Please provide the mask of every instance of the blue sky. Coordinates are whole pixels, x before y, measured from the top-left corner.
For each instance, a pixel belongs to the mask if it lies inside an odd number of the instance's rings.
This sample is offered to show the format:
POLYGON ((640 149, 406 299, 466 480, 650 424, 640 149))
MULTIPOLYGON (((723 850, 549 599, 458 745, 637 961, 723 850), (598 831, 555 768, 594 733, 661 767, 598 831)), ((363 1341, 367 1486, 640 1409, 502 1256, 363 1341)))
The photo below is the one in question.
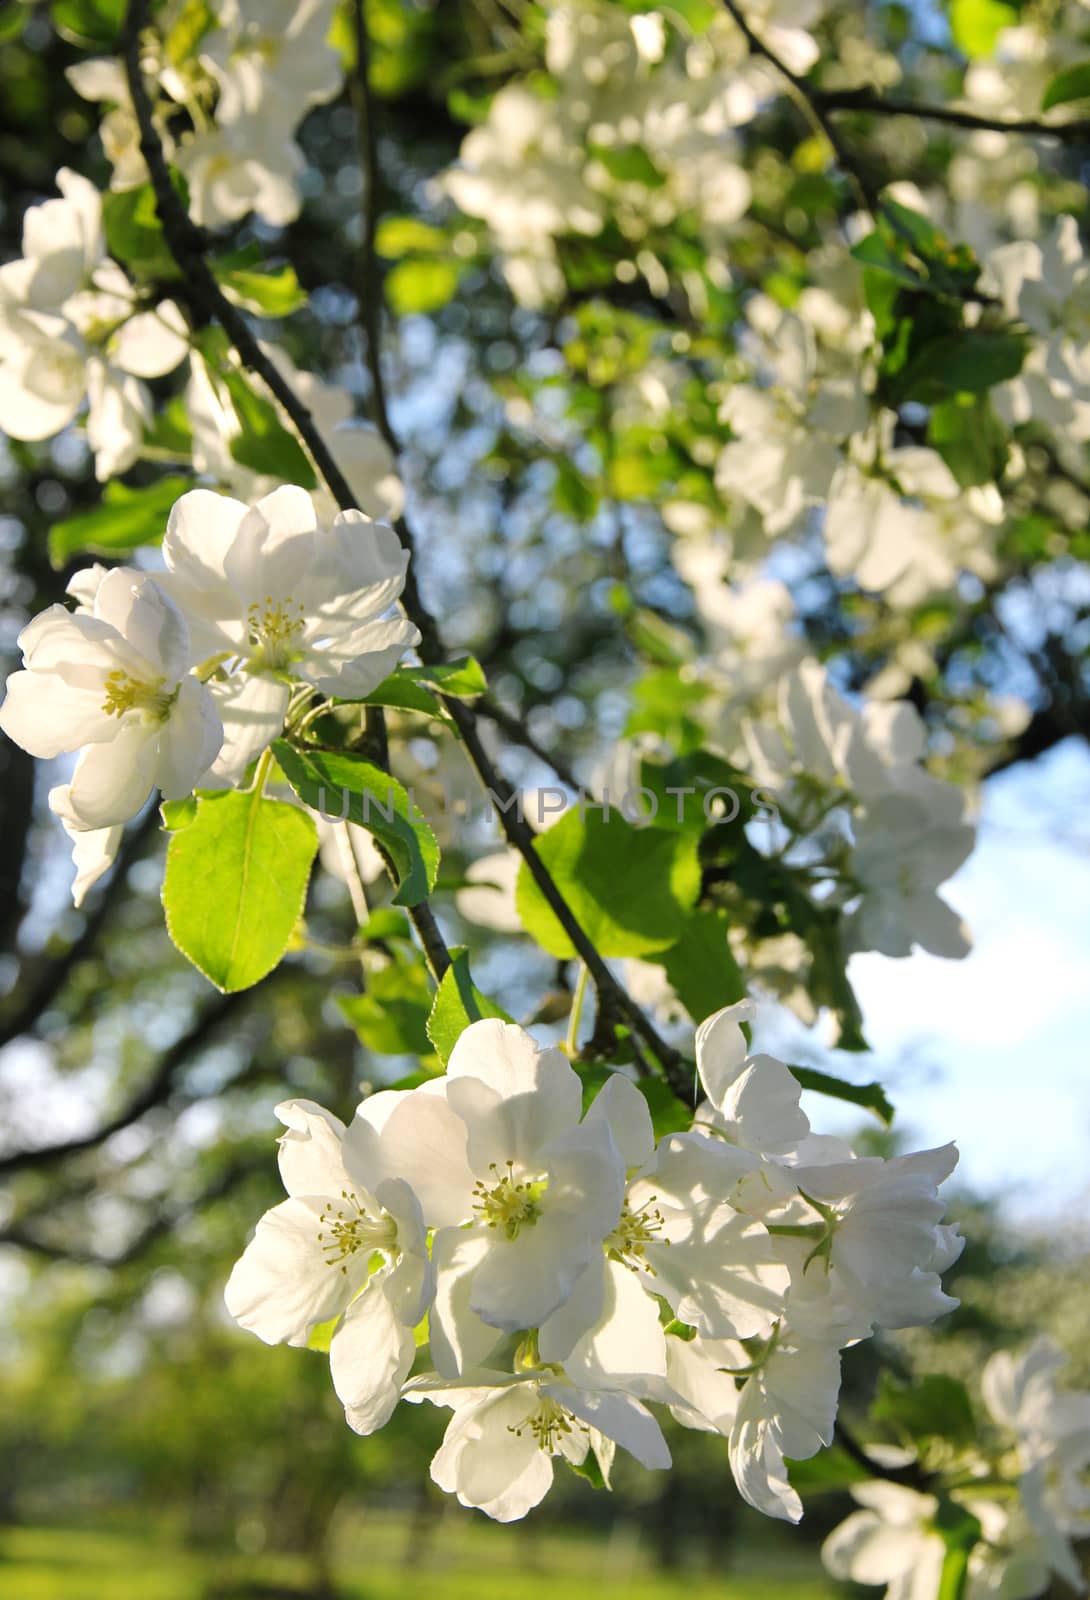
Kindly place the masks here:
MULTIPOLYGON (((1090 1183, 1090 752, 1074 739, 1037 760, 989 780, 982 795, 978 848, 943 892, 973 930, 974 949, 963 962, 944 961, 921 953, 897 962, 872 953, 854 957, 850 971, 864 1011, 866 1033, 875 1053, 868 1058, 837 1056, 834 1067, 859 1080, 879 1077, 899 1108, 898 1121, 915 1144, 939 1144, 955 1137, 962 1151, 961 1174, 977 1189, 1001 1196, 1009 1214, 1033 1223, 1087 1215, 1090 1183)), ((805 1031, 778 1015, 763 1036, 768 1046, 787 1053, 805 1031)), ((856 1114, 841 1116, 828 1100, 812 1098, 811 1111, 820 1127, 857 1125, 856 1114)))

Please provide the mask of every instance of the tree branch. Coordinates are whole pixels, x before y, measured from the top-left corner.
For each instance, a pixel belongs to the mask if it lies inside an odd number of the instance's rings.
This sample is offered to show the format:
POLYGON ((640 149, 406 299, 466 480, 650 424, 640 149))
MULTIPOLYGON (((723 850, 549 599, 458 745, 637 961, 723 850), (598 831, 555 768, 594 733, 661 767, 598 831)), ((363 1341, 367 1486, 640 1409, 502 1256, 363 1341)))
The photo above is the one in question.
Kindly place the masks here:
POLYGON ((563 758, 550 751, 531 734, 520 717, 504 708, 490 692, 478 698, 475 704, 477 713, 484 716, 502 730, 512 741, 528 751, 549 767, 566 786, 578 792, 580 785, 571 767, 563 758))
POLYGON ((52 1240, 27 1228, 25 1218, 0 1229, 0 1246, 12 1246, 51 1261, 104 1267, 114 1270, 132 1263, 156 1240, 169 1234, 205 1210, 208 1204, 229 1194, 239 1183, 260 1172, 268 1171, 268 1156, 263 1150, 260 1154, 231 1163, 193 1199, 176 1206, 163 1208, 130 1239, 122 1250, 109 1255, 52 1240))
MULTIPOLYGON (((244 316, 224 296, 205 258, 206 238, 193 224, 172 183, 140 68, 139 36, 147 15, 148 0, 130 0, 123 37, 127 78, 140 131, 140 146, 148 167, 167 244, 189 278, 195 302, 225 329, 245 366, 262 378, 292 421, 335 499, 343 509, 354 509, 354 496, 307 408, 260 347, 244 316)), ((672 1085, 683 1093, 689 1082, 680 1054, 669 1046, 607 968, 535 851, 533 831, 505 803, 514 799, 513 788, 493 764, 480 739, 474 714, 465 702, 443 696, 443 704, 455 724, 480 779, 494 801, 506 836, 523 856, 530 871, 577 953, 586 963, 598 989, 612 993, 629 1023, 658 1059, 672 1085)), ((420 598, 411 561, 401 603, 421 634, 420 655, 427 664, 437 664, 446 657, 436 622, 420 598)), ((412 551, 414 541, 403 518, 395 524, 404 547, 412 551)), ((385 410, 381 365, 376 359, 371 368, 385 410)))
POLYGON ((202 1011, 185 1031, 161 1055, 148 1080, 125 1107, 89 1133, 39 1148, 22 1149, 0 1156, 0 1179, 8 1179, 28 1169, 39 1169, 98 1147, 115 1134, 134 1123, 168 1098, 178 1071, 240 1007, 249 997, 245 994, 232 994, 219 997, 202 1011))
POLYGON ((136 827, 127 834, 109 881, 84 919, 82 930, 64 952, 47 964, 36 982, 21 984, 26 990, 25 997, 15 1010, 0 1018, 0 1049, 27 1032, 63 990, 72 972, 91 953, 124 885, 128 869, 141 854, 158 823, 158 812, 153 806, 136 827))
POLYGON ((827 142, 840 169, 856 191, 861 210, 872 215, 878 208, 878 194, 874 185, 856 166, 843 143, 838 132, 825 113, 827 107, 803 77, 796 73, 775 53, 753 29, 735 0, 722 0, 725 8, 745 38, 752 53, 768 61, 789 85, 795 102, 811 125, 827 142))
POLYGON ((382 286, 377 262, 376 241, 379 216, 378 201, 379 171, 377 151, 377 136, 369 77, 370 45, 363 0, 355 0, 353 7, 356 60, 350 83, 352 100, 355 112, 358 150, 364 183, 362 216, 363 230, 360 253, 360 274, 357 315, 363 337, 364 357, 371 383, 370 398, 376 424, 383 439, 396 458, 400 453, 399 442, 389 419, 381 363, 381 304, 382 286))
POLYGON ((814 106, 828 113, 853 111, 886 116, 905 116, 934 121, 969 130, 995 131, 1015 135, 1053 139, 1069 144, 1090 143, 1090 119, 1082 118, 1051 124, 1036 118, 1009 119, 985 115, 956 107, 935 105, 902 98, 877 95, 867 89, 824 90, 811 88, 807 91, 814 106))

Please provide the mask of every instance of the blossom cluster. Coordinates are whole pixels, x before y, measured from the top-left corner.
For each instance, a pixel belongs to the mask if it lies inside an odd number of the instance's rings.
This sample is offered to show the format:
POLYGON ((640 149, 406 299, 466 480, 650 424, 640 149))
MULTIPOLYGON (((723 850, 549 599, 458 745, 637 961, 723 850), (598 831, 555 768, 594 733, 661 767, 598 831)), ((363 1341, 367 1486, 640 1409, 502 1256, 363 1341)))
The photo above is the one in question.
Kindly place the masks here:
POLYGON ((18 636, 24 665, 10 676, 0 714, 0 729, 42 760, 79 751, 71 780, 52 789, 48 802, 74 840, 77 903, 114 860, 124 823, 139 812, 156 788, 168 802, 200 790, 238 786, 283 727, 293 704, 317 695, 360 700, 373 690, 420 635, 396 609, 409 561, 393 529, 354 509, 325 522, 306 490, 285 484, 251 506, 203 488, 182 495, 170 513, 162 547, 165 571, 96 565, 78 572, 67 586, 76 608, 55 604, 34 618, 18 636))
POLYGON ((756 1008, 743 1001, 711 1016, 696 1030, 696 1064, 703 1095, 689 1130, 655 1139, 647 1100, 623 1073, 611 1074, 584 1111, 583 1084, 564 1052, 499 1019, 472 1022, 456 1041, 444 1076, 367 1097, 348 1126, 315 1103, 281 1104, 280 1172, 289 1197, 266 1213, 230 1277, 225 1298, 233 1318, 267 1342, 328 1349, 333 1384, 351 1427, 366 1435, 386 1423, 400 1400, 432 1403, 453 1413, 431 1471, 440 1487, 502 1522, 521 1518, 548 1493, 557 1456, 580 1468, 592 1455, 606 1484, 617 1444, 647 1468, 668 1468, 670 1453, 651 1406, 664 1407, 680 1424, 724 1436, 732 1474, 744 1499, 770 1516, 795 1521, 803 1512, 784 1459, 807 1459, 833 1440, 843 1350, 877 1330, 930 1322, 957 1304, 942 1289, 940 1273, 956 1259, 963 1241, 943 1217, 938 1189, 957 1162, 953 1146, 891 1158, 855 1157, 845 1141, 812 1133, 792 1072, 773 1057, 748 1054, 744 1031, 756 1008))
MULTIPOLYGON (((1084 1478, 1090 1462, 1090 1392, 1059 1389, 1055 1378, 1067 1359, 1051 1339, 1041 1336, 1018 1357, 1001 1350, 986 1362, 981 1380, 984 1403, 997 1432, 995 1461, 976 1448, 958 1466, 961 1485, 950 1490, 954 1503, 978 1522, 981 1535, 967 1557, 966 1599, 1030 1600, 1046 1591, 1056 1576, 1078 1593, 1086 1592, 1086 1580, 1072 1543, 1090 1534, 1090 1512, 1084 1478)), ((925 1600, 937 1593, 949 1546, 938 1526, 938 1497, 888 1481, 856 1485, 851 1492, 860 1507, 827 1538, 822 1551, 825 1565, 835 1577, 886 1587, 887 1600, 919 1595, 925 1600)))
MULTIPOLYGON (((166 43, 151 33, 144 38, 143 72, 156 104, 156 121, 167 154, 187 180, 191 212, 201 225, 215 227, 237 221, 252 212, 276 227, 297 217, 302 199, 298 181, 306 164, 294 134, 311 107, 330 101, 340 92, 344 75, 342 58, 329 42, 336 9, 335 0, 216 0, 202 8, 195 34, 193 8, 176 8, 175 26, 184 32, 184 50, 171 51, 170 17, 165 18, 166 43)), ((140 150, 139 131, 123 65, 116 58, 99 58, 75 64, 67 73, 78 94, 109 107, 101 126, 104 147, 112 166, 112 188, 123 192, 147 182, 148 173, 140 150)))
POLYGON ((126 471, 136 459, 153 410, 145 380, 172 372, 187 357, 189 328, 174 301, 145 302, 106 250, 101 194, 87 179, 63 167, 56 177, 61 196, 27 210, 23 230, 23 256, 0 267, 0 429, 15 439, 34 441, 50 438, 71 423, 87 401, 86 431, 100 481, 126 471))

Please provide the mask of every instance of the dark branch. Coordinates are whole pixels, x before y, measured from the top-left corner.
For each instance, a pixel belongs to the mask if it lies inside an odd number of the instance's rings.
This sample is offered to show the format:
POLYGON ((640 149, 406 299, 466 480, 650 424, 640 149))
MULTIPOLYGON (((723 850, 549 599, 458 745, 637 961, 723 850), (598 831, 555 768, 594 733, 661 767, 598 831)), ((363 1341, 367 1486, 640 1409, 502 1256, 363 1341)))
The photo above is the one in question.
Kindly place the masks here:
POLYGON ((27 994, 15 1010, 0 1018, 0 1049, 30 1030, 41 1016, 62 992, 75 968, 92 953, 99 936, 123 889, 128 869, 142 854, 158 823, 157 810, 153 807, 125 839, 109 881, 84 919, 81 932, 62 954, 49 962, 35 982, 26 982, 27 994))
POLYGON ((478 714, 484 716, 502 730, 510 739, 534 755, 543 763, 548 766, 563 783, 574 791, 578 791, 580 786, 575 774, 564 758, 549 750, 531 734, 520 717, 508 711, 489 693, 480 697, 475 703, 478 714))
POLYGON ((148 1080, 126 1106, 89 1133, 36 1149, 21 1149, 0 1157, 0 1179, 8 1179, 25 1170, 43 1168, 98 1147, 116 1133, 136 1122, 152 1109, 166 1101, 170 1094, 177 1074, 193 1055, 207 1044, 210 1038, 246 1002, 247 995, 233 994, 219 997, 203 1010, 179 1038, 161 1054, 148 1080))
POLYGON ((809 88, 807 92, 814 106, 827 113, 852 111, 887 116, 905 116, 934 121, 969 130, 996 131, 1009 134, 1051 139, 1070 144, 1090 143, 1090 119, 1082 118, 1051 124, 1035 118, 1013 119, 989 116, 954 107, 929 104, 896 97, 880 96, 866 89, 824 90, 809 88))
POLYGON ((770 63, 791 88, 795 100, 812 126, 823 136, 831 149, 836 163, 855 189, 862 209, 872 214, 878 209, 878 193, 868 177, 858 169, 843 143, 838 132, 825 113, 826 107, 804 78, 792 70, 765 42, 753 29, 735 0, 722 0, 725 8, 745 38, 752 52, 770 63))
POLYGON ((249 1177, 268 1169, 267 1154, 263 1153, 233 1162, 194 1198, 176 1206, 163 1208, 128 1241, 122 1250, 108 1255, 53 1240, 28 1228, 24 1218, 0 1230, 0 1246, 9 1245, 56 1262, 100 1266, 115 1270, 134 1262, 158 1239, 169 1234, 203 1212, 209 1204, 224 1197, 249 1177))
MULTIPOLYGON (((244 364, 264 380, 297 430, 335 499, 343 509, 354 509, 354 497, 307 408, 260 347, 244 316, 225 298, 205 258, 206 238, 190 219, 172 183, 140 68, 139 36, 147 15, 147 0, 130 0, 124 33, 124 52, 128 82, 140 131, 141 150, 149 170, 166 241, 189 278, 196 303, 224 328, 244 364)), ((468 754, 486 790, 502 802, 497 807, 507 839, 520 851, 541 891, 600 990, 613 992, 630 1025, 658 1058, 672 1083, 686 1076, 680 1055, 661 1039, 652 1024, 612 976, 535 851, 533 831, 511 810, 503 810, 501 804, 514 797, 514 790, 492 762, 481 741, 473 713, 465 703, 445 696, 443 703, 459 731, 468 754)), ((443 661, 445 654, 435 620, 421 601, 411 562, 401 603, 421 634, 420 655, 429 665, 443 661)), ((381 363, 376 360, 371 371, 385 409, 381 363)), ((403 518, 396 525, 404 547, 412 551, 412 538, 403 518)))

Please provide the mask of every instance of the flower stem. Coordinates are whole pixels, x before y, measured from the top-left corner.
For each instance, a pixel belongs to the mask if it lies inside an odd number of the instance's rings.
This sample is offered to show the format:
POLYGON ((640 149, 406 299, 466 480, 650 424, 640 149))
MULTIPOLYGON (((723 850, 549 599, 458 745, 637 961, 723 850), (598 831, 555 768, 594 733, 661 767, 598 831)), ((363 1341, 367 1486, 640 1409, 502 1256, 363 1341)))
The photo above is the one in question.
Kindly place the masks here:
POLYGON ((585 962, 581 962, 577 984, 570 1011, 566 1043, 567 1054, 572 1058, 578 1054, 578 1035, 586 993, 589 977, 589 971, 585 962))

